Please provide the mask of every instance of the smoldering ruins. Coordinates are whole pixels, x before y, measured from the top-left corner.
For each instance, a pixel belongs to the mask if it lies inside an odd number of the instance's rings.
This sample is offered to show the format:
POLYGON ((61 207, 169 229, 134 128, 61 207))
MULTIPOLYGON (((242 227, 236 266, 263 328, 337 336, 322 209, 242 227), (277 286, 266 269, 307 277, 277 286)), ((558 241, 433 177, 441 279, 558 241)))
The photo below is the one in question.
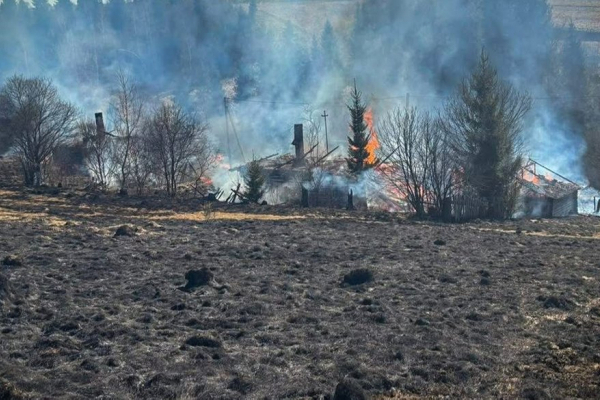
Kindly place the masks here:
POLYGON ((0 399, 73 398, 164 399, 346 399, 515 398, 596 398, 600 390, 600 297, 598 264, 600 209, 600 73, 600 6, 589 0, 176 0, 0 0, 0 399))

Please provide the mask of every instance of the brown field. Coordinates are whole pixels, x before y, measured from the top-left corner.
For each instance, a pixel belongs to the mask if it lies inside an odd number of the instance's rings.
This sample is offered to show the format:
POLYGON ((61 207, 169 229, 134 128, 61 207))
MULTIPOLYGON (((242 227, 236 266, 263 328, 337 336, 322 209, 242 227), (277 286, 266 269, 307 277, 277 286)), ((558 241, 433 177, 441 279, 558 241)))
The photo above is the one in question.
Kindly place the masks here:
POLYGON ((355 379, 373 399, 485 398, 597 398, 600 391, 600 287, 599 282, 600 220, 588 216, 557 220, 451 225, 412 221, 386 214, 310 211, 276 207, 217 207, 207 211, 195 202, 175 202, 65 193, 43 194, 5 190, 0 193, 0 259, 13 254, 22 265, 0 265, 0 299, 0 399, 24 398, 109 399, 329 399, 338 381, 345 377, 355 379), (186 271, 207 267, 214 273, 214 285, 183 291, 186 271), (371 268, 373 281, 355 286, 342 285, 343 276, 355 268, 371 268), (133 237, 112 237, 118 226, 127 223, 138 228, 133 237))

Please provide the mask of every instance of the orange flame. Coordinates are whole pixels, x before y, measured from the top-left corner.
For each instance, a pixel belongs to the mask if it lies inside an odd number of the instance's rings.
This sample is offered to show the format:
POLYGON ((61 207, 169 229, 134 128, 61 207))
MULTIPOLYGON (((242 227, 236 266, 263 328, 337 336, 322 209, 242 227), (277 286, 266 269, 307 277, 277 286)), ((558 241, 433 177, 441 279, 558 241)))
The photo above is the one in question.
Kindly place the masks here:
POLYGON ((370 107, 365 113, 364 120, 369 130, 370 135, 370 139, 366 147, 369 154, 367 161, 368 164, 373 164, 377 161, 376 152, 380 147, 377 133, 374 126, 374 120, 373 111, 370 107))
POLYGON ((523 173, 522 178, 526 181, 533 183, 534 185, 538 185, 540 184, 540 180, 539 176, 527 170, 526 169, 523 173))
POLYGON ((203 184, 207 186, 211 186, 213 183, 212 179, 208 177, 204 176, 203 175, 200 179, 200 180, 203 184))

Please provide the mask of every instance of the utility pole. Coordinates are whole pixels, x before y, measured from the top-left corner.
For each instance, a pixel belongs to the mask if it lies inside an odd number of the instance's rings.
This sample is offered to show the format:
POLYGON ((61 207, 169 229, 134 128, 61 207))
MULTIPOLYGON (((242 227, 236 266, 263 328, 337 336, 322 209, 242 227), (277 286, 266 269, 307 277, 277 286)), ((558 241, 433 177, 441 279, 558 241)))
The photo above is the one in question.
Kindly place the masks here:
POLYGON ((325 130, 326 148, 326 153, 329 153, 328 142, 327 117, 329 116, 325 110, 322 116, 324 118, 325 124, 325 130))
POLYGON ((410 93, 407 93, 406 96, 406 108, 408 111, 408 109, 410 105, 410 93))
POLYGON ((226 134, 227 146, 228 158, 227 162, 231 165, 232 161, 231 154, 230 137, 229 130, 229 118, 228 105, 228 101, 227 97, 224 97, 223 101, 224 101, 225 120, 226 128, 226 134))

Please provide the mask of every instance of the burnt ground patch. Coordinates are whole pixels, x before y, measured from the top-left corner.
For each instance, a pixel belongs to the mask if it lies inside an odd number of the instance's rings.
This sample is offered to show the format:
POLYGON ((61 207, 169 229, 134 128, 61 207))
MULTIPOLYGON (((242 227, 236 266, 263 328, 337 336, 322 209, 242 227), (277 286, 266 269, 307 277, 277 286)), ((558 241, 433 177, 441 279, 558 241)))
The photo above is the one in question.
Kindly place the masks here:
POLYGON ((171 203, 166 208, 151 202, 135 208, 136 198, 89 200, 80 196, 51 196, 5 191, 0 198, 0 259, 16 253, 26 261, 20 267, 0 266, 12 296, 0 318, 0 382, 12 393, 31 398, 192 398, 263 399, 332 397, 338 383, 347 378, 375 398, 450 396, 454 398, 539 398, 596 397, 600 382, 600 305, 598 220, 584 217, 554 221, 523 221, 518 235, 514 223, 477 222, 461 225, 421 223, 363 213, 303 211, 272 206, 218 209, 211 221, 201 221, 201 208, 171 203), (221 285, 201 285, 184 292, 185 272, 207 268, 221 285), (376 279, 360 285, 341 285, 343 277, 360 268, 371 271, 376 279), (140 227, 133 237, 113 238, 116 229, 124 224, 140 227), (434 243, 441 238, 453 238, 442 245, 434 243))

